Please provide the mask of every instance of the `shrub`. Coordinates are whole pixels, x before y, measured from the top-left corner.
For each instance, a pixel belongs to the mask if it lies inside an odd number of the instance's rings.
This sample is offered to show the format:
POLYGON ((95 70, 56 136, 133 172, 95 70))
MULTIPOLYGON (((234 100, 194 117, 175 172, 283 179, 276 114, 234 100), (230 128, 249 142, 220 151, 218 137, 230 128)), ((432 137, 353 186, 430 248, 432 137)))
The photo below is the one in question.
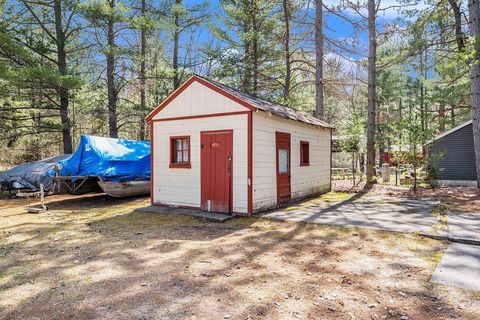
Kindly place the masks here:
POLYGON ((429 160, 425 163, 424 171, 425 173, 425 182, 432 188, 434 188, 438 186, 438 178, 439 170, 438 168, 433 161, 429 160))

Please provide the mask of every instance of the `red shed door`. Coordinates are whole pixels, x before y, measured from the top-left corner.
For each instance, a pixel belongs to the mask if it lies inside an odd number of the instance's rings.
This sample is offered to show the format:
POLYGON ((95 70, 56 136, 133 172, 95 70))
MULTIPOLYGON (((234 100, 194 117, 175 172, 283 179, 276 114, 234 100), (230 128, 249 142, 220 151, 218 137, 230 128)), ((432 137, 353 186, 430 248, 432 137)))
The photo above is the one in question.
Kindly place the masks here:
POLYGON ((276 156, 277 178, 277 205, 281 205, 289 202, 291 198, 291 179, 290 152, 291 148, 290 145, 291 139, 289 133, 276 132, 276 156))
POLYGON ((224 213, 228 213, 232 211, 232 165, 233 135, 232 131, 211 131, 211 132, 201 132, 201 208, 206 211, 224 213))

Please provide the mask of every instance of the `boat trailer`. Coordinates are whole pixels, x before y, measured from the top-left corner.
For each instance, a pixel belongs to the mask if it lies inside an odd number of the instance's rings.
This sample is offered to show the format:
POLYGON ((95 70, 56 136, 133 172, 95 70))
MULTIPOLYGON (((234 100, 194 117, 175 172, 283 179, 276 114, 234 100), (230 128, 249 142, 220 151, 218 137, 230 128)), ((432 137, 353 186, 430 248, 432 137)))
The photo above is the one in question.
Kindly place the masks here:
POLYGON ((48 208, 45 204, 45 196, 44 185, 40 183, 40 191, 34 192, 30 192, 26 193, 24 192, 20 192, 16 193, 15 197, 21 197, 29 199, 33 197, 40 197, 40 201, 41 201, 40 207, 34 206, 30 206, 30 205, 25 207, 28 213, 40 213, 44 212, 48 210, 48 208))

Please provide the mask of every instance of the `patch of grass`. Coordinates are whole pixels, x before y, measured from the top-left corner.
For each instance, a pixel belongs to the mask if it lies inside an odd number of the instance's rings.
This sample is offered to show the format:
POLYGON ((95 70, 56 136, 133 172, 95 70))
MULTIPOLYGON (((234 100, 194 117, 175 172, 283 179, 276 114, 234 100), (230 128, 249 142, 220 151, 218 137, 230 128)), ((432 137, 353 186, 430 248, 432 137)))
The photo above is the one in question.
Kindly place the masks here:
POLYGON ((225 224, 231 226, 250 226, 257 222, 261 221, 262 218, 254 216, 255 217, 240 217, 232 219, 226 221, 225 224))
POLYGON ((444 254, 444 251, 440 250, 438 251, 433 251, 428 254, 425 255, 426 260, 430 263, 435 266, 439 263, 444 254))
POLYGON ((352 235, 353 233, 360 234, 360 231, 356 228, 351 227, 335 226, 330 226, 324 225, 308 222, 299 222, 297 227, 300 231, 300 235, 297 237, 299 238, 326 239, 335 239, 347 237, 352 235))
POLYGON ((0 249, 0 257, 6 257, 8 255, 9 251, 7 249, 1 248, 0 249))
POLYGON ((303 208, 300 206, 294 205, 296 206, 290 206, 282 210, 287 212, 291 211, 293 211, 303 208))
POLYGON ((277 230, 273 232, 268 233, 268 238, 275 240, 283 241, 284 240, 292 239, 293 236, 289 229, 285 229, 287 230, 277 230))
POLYGON ((250 225, 250 227, 256 230, 261 231, 275 231, 283 229, 286 229, 294 225, 298 224, 299 223, 288 221, 281 221, 273 219, 265 218, 264 219, 260 219, 250 225))
POLYGON ((376 236, 381 239, 387 239, 391 237, 391 233, 390 233, 383 231, 377 231, 376 236))
POLYGON ((318 205, 323 205, 327 204, 328 205, 341 202, 347 200, 356 194, 351 193, 339 192, 329 192, 319 196, 315 198, 308 199, 298 204, 288 207, 283 211, 293 211, 298 209, 307 208, 311 206, 318 205))
POLYGON ((186 225, 197 225, 203 223, 200 219, 186 215, 146 213, 134 211, 124 214, 115 216, 90 223, 90 225, 100 228, 107 228, 113 230, 121 229, 122 231, 133 232, 145 229, 152 225, 160 225, 164 228, 186 225))
POLYGON ((427 255, 432 251, 432 247, 436 249, 441 245, 442 253, 445 249, 441 241, 434 239, 417 235, 403 234, 399 234, 397 235, 391 234, 391 240, 398 246, 420 255, 427 255))
POLYGON ((432 215, 436 217, 438 222, 433 225, 433 233, 437 234, 442 230, 448 230, 447 213, 447 208, 444 202, 442 201, 441 200, 440 204, 432 209, 432 215))
POLYGON ((418 236, 410 236, 406 235, 398 237, 396 243, 414 253, 425 261, 434 268, 439 263, 445 252, 447 245, 446 247, 445 243, 431 238, 418 236))
POLYGON ((324 194, 314 200, 317 200, 329 202, 337 202, 344 201, 352 197, 352 193, 338 192, 329 192, 325 194, 324 194))
POLYGON ((19 271, 12 274, 12 279, 16 281, 21 281, 19 282, 23 281, 26 277, 26 273, 22 271, 19 271))

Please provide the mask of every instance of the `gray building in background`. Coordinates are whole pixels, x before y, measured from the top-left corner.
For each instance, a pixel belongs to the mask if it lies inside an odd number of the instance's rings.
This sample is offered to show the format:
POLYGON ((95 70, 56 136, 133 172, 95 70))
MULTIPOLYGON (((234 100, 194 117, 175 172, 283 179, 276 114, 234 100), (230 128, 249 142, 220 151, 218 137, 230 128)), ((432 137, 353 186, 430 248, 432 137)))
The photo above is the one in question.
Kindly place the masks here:
POLYGON ((438 181, 440 185, 467 185, 476 186, 476 175, 475 158, 472 125, 472 121, 470 120, 438 136, 427 143, 429 151, 429 156, 435 164, 439 170, 438 181))

